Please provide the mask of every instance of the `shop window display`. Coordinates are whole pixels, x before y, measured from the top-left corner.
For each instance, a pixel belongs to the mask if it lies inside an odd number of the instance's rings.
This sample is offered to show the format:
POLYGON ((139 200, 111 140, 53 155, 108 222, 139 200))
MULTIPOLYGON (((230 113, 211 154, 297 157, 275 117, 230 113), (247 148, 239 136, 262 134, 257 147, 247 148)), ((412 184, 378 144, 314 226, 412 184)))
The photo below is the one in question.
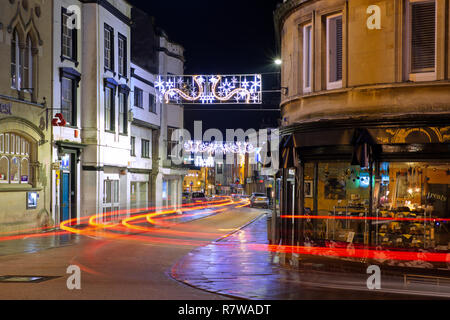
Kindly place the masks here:
MULTIPOLYGON (((352 166, 346 162, 331 162, 327 163, 318 163, 318 170, 317 201, 317 215, 323 217, 323 219, 318 219, 316 230, 316 236, 320 239, 357 243, 367 243, 369 231, 367 221, 362 218, 369 216, 370 188, 370 174, 368 169, 363 169, 358 166, 352 166)), ((309 201, 305 198, 305 209, 309 201)), ((304 173, 308 173, 307 169, 304 173)))
POLYGON ((449 225, 446 219, 450 218, 450 203, 448 199, 450 186, 450 163, 428 162, 384 162, 379 164, 379 169, 375 178, 374 199, 375 215, 379 220, 376 226, 376 244, 391 247, 422 248, 432 248, 446 250, 450 248, 449 225))
POLYGON ((19 183, 24 184, 31 184, 30 173, 31 173, 30 164, 30 143, 24 138, 14 133, 2 133, 0 136, 0 184, 14 184, 19 183))

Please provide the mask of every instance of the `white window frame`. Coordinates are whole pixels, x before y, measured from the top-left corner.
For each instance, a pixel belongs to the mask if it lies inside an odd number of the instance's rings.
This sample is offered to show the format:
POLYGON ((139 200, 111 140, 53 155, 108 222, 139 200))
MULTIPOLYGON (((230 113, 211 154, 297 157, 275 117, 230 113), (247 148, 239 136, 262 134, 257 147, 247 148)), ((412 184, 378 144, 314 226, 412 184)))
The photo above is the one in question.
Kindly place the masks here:
POLYGON ((130 139, 130 156, 132 157, 136 157, 136 138, 135 136, 131 136, 130 139))
POLYGON ((120 134, 127 134, 127 121, 126 116, 127 112, 126 99, 125 93, 119 91, 118 99, 119 101, 118 113, 119 113, 118 125, 120 134))
MULTIPOLYGON (((341 80, 330 82, 330 45, 329 47, 330 41, 330 20, 340 16, 342 20, 344 14, 340 13, 338 13, 326 17, 326 49, 327 63, 326 74, 327 86, 327 90, 337 89, 342 88, 343 81, 341 80)), ((344 38, 342 35, 342 47, 344 47, 344 38)), ((344 33, 344 26, 342 23, 342 33, 344 33)), ((344 59, 343 55, 341 59, 344 59)))
POLYGON ((312 65, 313 58, 312 54, 313 54, 312 46, 313 40, 313 32, 312 23, 308 23, 303 26, 303 65, 302 63, 303 69, 303 93, 311 93, 312 89, 312 69, 313 63, 312 65), (309 75, 307 75, 306 71, 306 67, 308 63, 307 58, 307 54, 305 54, 305 50, 307 43, 307 34, 308 28, 310 34, 308 48, 309 46, 309 75), (309 80, 309 86, 306 86, 307 80, 309 80))
POLYGON ((407 41, 406 45, 407 49, 407 67, 408 79, 414 82, 431 81, 435 81, 437 78, 436 67, 437 69, 437 45, 438 7, 438 1, 434 0, 407 0, 406 11, 406 15, 407 41), (411 6, 414 3, 420 3, 423 2, 435 2, 435 63, 433 72, 412 72, 412 68, 411 64, 412 60, 412 47, 411 43, 412 37, 412 29, 411 6))
POLYGON ((68 28, 67 24, 67 20, 70 19, 70 15, 66 12, 62 12, 62 25, 63 23, 62 32, 62 53, 63 57, 66 57, 70 59, 73 59, 73 35, 72 30, 68 28))
POLYGON ((143 99, 144 93, 143 89, 140 88, 136 86, 134 88, 134 106, 135 106, 142 109, 144 108, 144 102, 143 104, 144 97, 143 99))
POLYGON ((113 88, 105 87, 105 92, 104 99, 105 97, 104 105, 104 109, 105 115, 104 119, 105 123, 104 130, 109 132, 113 131, 112 128, 112 112, 113 104, 112 100, 114 97, 114 92, 113 88))

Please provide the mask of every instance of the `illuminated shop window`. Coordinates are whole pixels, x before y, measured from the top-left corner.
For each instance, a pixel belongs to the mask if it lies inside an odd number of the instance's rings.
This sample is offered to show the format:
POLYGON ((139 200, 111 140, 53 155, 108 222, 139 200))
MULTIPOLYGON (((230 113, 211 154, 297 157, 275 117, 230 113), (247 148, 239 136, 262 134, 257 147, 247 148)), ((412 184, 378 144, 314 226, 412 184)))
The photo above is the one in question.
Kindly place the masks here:
POLYGON ((30 183, 30 144, 28 140, 14 133, 2 133, 0 136, 0 183, 4 184, 19 183, 30 183))
POLYGON ((414 247, 419 248, 442 247, 447 251, 450 244, 449 229, 450 225, 445 219, 450 218, 450 203, 449 199, 450 181, 450 163, 440 162, 385 162, 380 164, 379 173, 375 180, 374 199, 376 206, 375 214, 383 223, 377 224, 377 243, 388 246, 401 247, 414 247))

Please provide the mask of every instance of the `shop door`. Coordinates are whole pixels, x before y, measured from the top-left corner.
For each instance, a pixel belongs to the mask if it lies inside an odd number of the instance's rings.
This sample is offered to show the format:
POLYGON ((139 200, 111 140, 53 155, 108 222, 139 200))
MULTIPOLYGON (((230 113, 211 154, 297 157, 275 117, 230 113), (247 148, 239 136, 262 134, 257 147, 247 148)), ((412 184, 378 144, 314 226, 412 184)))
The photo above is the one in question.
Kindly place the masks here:
POLYGON ((69 220, 70 216, 70 174, 68 173, 63 173, 62 176, 62 188, 61 192, 62 196, 61 201, 61 221, 69 220))

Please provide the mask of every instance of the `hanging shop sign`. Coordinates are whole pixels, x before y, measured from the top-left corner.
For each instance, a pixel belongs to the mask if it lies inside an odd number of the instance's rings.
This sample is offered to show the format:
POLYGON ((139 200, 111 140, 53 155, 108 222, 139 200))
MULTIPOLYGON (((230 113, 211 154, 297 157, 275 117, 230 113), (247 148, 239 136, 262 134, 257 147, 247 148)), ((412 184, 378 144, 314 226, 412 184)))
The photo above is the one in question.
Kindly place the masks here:
POLYGON ((246 74, 244 75, 177 75, 159 75, 155 83, 155 87, 158 91, 159 100, 166 103, 177 104, 262 104, 262 91, 261 74, 246 74))
POLYGON ((52 125, 55 126, 65 126, 67 123, 62 114, 60 113, 56 113, 55 116, 56 117, 52 119, 52 125))

